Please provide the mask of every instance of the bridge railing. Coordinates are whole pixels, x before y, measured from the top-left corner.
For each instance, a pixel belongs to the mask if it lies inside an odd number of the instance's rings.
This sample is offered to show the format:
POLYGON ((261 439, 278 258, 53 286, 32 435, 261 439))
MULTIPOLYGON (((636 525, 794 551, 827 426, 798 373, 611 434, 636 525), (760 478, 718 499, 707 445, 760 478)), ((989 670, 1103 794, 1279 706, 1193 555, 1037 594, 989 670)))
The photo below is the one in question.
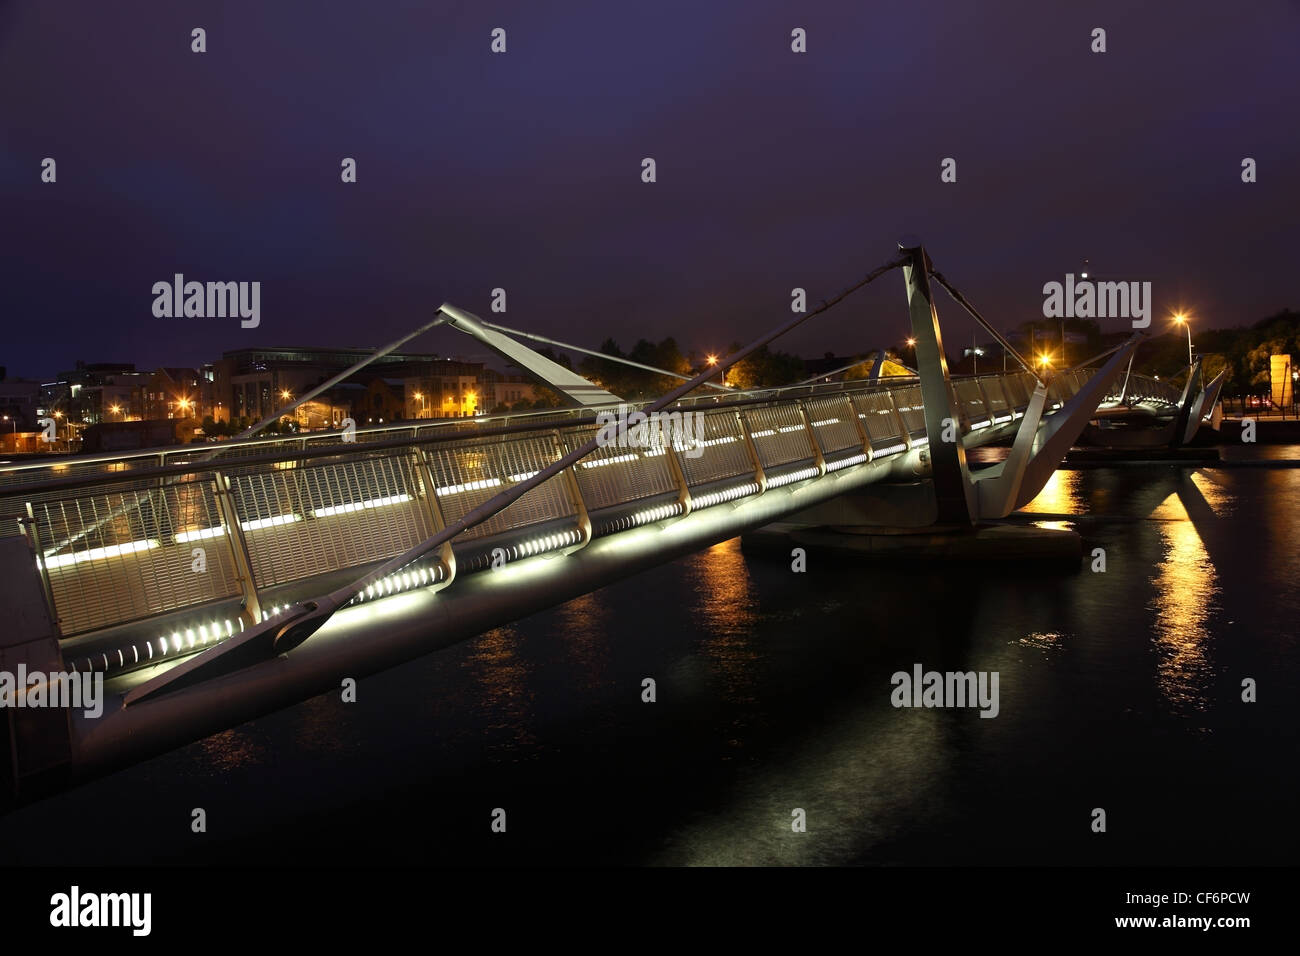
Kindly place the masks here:
MULTIPOLYGON (((525 480, 595 435, 596 421, 546 421, 529 416, 473 432, 458 429, 390 428, 346 444, 313 434, 286 441, 243 443, 231 453, 196 461, 212 448, 204 446, 92 461, 76 460, 2 472, 0 511, 30 542, 50 607, 62 635, 86 668, 115 669, 175 656, 224 638, 330 575, 351 574, 405 552, 509 485, 525 480)), ((702 444, 689 447, 677 436, 654 431, 640 447, 606 445, 454 540, 456 574, 486 566, 495 547, 514 557, 581 546, 590 539, 905 451, 927 438, 919 385, 913 380, 841 384, 789 394, 686 403, 686 410, 699 412, 702 444)), ((1033 380, 1025 374, 955 379, 952 391, 962 434, 1005 423, 1024 410, 1033 380)), ((454 569, 441 555, 408 572, 395 588, 448 581, 454 569)), ((1051 388, 1064 399, 1086 381, 1087 372, 1061 376, 1051 388)))
MULTIPOLYGON (((1165 382, 1150 377, 1139 375, 1130 375, 1126 393, 1126 402, 1131 405, 1143 402, 1167 406, 1177 405, 1181 398, 1181 389, 1176 388, 1165 382)), ((1116 385, 1117 392, 1121 385, 1116 385)))

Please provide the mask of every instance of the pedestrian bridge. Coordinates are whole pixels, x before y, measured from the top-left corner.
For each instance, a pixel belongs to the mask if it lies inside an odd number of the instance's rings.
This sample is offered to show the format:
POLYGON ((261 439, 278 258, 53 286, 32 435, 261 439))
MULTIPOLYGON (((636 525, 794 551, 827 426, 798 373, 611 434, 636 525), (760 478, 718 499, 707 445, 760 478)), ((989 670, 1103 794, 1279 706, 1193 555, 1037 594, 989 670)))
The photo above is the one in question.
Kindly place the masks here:
MULTIPOLYGON (((598 442, 602 405, 465 420, 416 422, 369 429, 34 462, 0 468, 0 554, 12 617, 10 634, 0 646, 0 666, 103 674, 107 698, 102 716, 67 715, 67 734, 50 723, 12 731, 13 787, 30 792, 147 757, 460 640, 878 482, 932 482, 940 518, 961 510, 971 520, 1003 516, 1033 499, 1096 410, 1128 401, 1157 413, 1181 401, 1168 385, 1121 374, 1131 346, 1115 351, 1103 367, 1069 370, 1041 379, 1028 371, 950 378, 938 352, 922 343, 917 377, 824 383, 750 393, 686 395, 669 409, 699 416, 699 444, 651 428, 640 446, 598 442), (965 449, 1012 439, 1008 462, 980 470, 966 466, 965 449), (331 614, 294 633, 295 623, 326 606, 331 614)), ((915 330, 921 313, 934 317, 927 287, 909 279, 915 330)))
MULTIPOLYGON (((403 553, 511 485, 523 482, 597 434, 596 408, 358 430, 352 442, 339 432, 239 443, 210 456, 211 446, 191 446, 125 456, 97 456, 0 470, 6 533, 25 537, 69 665, 115 673, 174 659, 225 638, 281 608, 403 553)), ((571 554, 598 540, 725 506, 740 528, 746 505, 782 487, 848 486, 887 478, 914 477, 928 438, 919 382, 849 383, 778 390, 743 400, 687 399, 678 406, 702 415, 704 446, 695 457, 653 432, 646 447, 603 447, 451 542, 451 548, 365 589, 357 603, 420 587, 442 589, 482 570, 541 555, 571 554)), ((1027 408, 1035 382, 1021 373, 953 380, 951 386, 958 430, 967 448, 1008 436, 1027 408)), ((1052 379, 1048 415, 1073 396, 1092 373, 1088 369, 1052 379)), ((790 496, 791 506, 812 495, 790 496)))

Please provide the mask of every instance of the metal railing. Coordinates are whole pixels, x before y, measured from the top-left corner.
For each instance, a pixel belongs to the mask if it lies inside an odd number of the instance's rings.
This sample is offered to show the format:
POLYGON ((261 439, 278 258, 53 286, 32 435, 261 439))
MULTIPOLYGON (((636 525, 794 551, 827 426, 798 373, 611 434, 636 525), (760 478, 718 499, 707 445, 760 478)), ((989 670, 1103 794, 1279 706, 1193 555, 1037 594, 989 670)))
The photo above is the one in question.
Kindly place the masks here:
MULTIPOLYGON (((239 443, 212 456, 211 444, 0 468, 0 507, 6 533, 27 535, 59 633, 81 666, 109 670, 174 657, 222 639, 271 613, 278 597, 338 571, 362 569, 401 554, 513 483, 524 481, 596 435, 595 411, 589 409, 359 430, 353 443, 337 432, 239 443)), ((927 440, 919 383, 907 379, 821 384, 736 397, 708 395, 675 406, 700 415, 700 445, 653 429, 637 447, 604 446, 454 540, 454 560, 444 555, 383 584, 381 592, 441 583, 485 565, 496 547, 512 558, 579 547, 598 537, 903 452, 927 440)), ((952 393, 962 435, 1015 421, 1027 406, 1034 379, 1024 372, 954 379, 952 393)), ((1053 378, 1048 409, 1072 396, 1092 374, 1082 370, 1053 378)))

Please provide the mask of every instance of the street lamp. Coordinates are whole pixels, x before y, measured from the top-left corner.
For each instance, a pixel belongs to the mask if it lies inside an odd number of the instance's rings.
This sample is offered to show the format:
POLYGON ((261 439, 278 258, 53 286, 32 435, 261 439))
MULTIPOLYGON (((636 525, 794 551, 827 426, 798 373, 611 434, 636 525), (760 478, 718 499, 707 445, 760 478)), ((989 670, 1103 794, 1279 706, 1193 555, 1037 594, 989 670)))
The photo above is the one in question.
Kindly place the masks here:
MULTIPOLYGON (((710 366, 716 366, 718 363, 718 357, 714 354, 710 354, 706 356, 706 363, 710 366)), ((721 380, 721 385, 726 386, 727 384, 726 377, 726 373, 724 370, 721 380)))
POLYGON ((414 397, 421 402, 421 418, 427 417, 427 408, 425 400, 425 395, 421 392, 418 391, 414 393, 414 397))
POLYGON ((12 421, 12 433, 16 435, 16 418, 11 419, 11 417, 7 415, 3 415, 3 421, 12 421))
POLYGON ((1173 319, 1175 323, 1184 326, 1187 332, 1188 352, 1188 360, 1189 368, 1193 363, 1193 359, 1192 342, 1190 332, 1190 324, 1188 318, 1181 313, 1174 315, 1173 319))

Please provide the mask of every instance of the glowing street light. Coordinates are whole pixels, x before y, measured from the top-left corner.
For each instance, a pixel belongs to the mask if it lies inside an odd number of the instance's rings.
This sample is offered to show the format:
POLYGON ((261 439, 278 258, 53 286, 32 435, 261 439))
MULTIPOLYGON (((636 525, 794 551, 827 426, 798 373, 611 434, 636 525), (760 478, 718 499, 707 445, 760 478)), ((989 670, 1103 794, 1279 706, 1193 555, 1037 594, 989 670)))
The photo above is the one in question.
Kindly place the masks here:
POLYGON ((281 398, 287 401, 291 399, 291 393, 286 389, 281 391, 281 398))
POLYGON ((713 354, 709 354, 706 359, 708 365, 712 366, 717 364, 718 360, 717 356, 713 354))
POLYGON ((1193 363, 1193 359, 1192 342, 1190 334, 1190 323, 1188 317, 1181 313, 1177 313, 1172 317, 1175 324, 1181 325, 1186 329, 1188 346, 1188 358, 1189 368, 1193 363))
POLYGON ((1039 360, 1040 365, 1045 369, 1050 367, 1050 355, 1046 353, 1040 353, 1039 360))

